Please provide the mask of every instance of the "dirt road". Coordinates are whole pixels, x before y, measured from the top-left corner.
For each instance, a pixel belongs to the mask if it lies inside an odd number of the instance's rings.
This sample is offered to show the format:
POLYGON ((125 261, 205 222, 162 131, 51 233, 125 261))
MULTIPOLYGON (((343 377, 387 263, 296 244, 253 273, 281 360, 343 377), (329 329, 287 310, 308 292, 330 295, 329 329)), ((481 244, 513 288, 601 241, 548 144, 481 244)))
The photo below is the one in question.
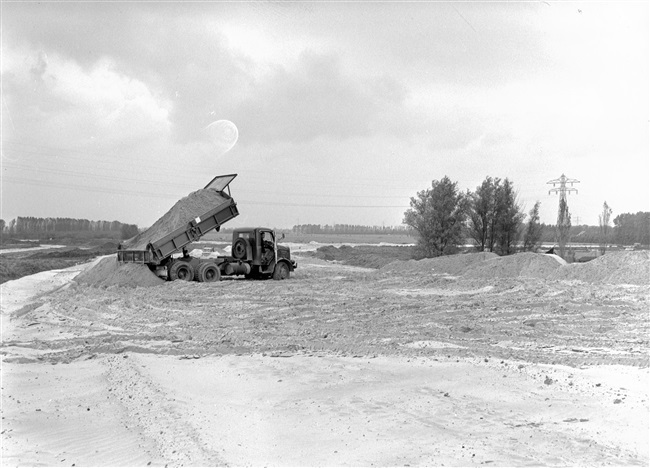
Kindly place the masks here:
POLYGON ((230 280, 209 284, 177 282, 146 288, 111 287, 97 288, 69 282, 75 271, 61 271, 2 284, 3 465, 42 464, 57 466, 108 465, 265 465, 410 466, 617 465, 648 466, 648 285, 589 284, 570 280, 542 280, 528 276, 486 279, 435 273, 417 275, 351 267, 304 257, 292 279, 286 282, 230 280))

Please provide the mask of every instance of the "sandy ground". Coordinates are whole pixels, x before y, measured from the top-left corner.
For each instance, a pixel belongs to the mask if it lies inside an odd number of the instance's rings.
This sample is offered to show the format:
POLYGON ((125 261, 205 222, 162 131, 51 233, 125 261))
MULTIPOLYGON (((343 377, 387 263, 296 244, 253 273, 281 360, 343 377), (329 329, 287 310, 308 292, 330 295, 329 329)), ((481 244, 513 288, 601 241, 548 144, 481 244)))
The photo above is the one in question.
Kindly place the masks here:
POLYGON ((2 466, 212 466, 216 465, 257 466, 521 466, 525 465, 580 466, 649 466, 647 287, 559 282, 540 284, 529 279, 493 282, 471 280, 404 278, 303 257, 293 278, 286 282, 233 280, 209 284, 175 282, 149 288, 91 288, 70 281, 84 266, 34 275, 2 284, 2 466))

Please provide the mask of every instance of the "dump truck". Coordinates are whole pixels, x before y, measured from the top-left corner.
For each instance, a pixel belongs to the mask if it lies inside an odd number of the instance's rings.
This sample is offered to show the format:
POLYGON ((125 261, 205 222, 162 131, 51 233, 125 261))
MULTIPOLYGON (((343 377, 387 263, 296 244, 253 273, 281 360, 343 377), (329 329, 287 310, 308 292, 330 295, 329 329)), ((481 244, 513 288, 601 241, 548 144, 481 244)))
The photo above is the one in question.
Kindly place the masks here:
POLYGON ((148 243, 145 248, 130 248, 120 245, 117 251, 117 262, 146 264, 155 274, 168 280, 178 280, 208 282, 219 281, 222 276, 242 276, 252 279, 272 278, 276 280, 288 279, 297 266, 296 260, 291 259, 290 248, 278 245, 275 230, 263 227, 241 228, 233 230, 231 250, 231 256, 219 256, 215 258, 202 258, 192 257, 188 252, 188 246, 193 242, 198 242, 207 232, 219 231, 223 224, 239 215, 237 205, 231 195, 229 185, 238 174, 230 174, 215 177, 204 189, 214 190, 220 195, 218 204, 205 213, 190 213, 194 218, 188 223, 148 243))

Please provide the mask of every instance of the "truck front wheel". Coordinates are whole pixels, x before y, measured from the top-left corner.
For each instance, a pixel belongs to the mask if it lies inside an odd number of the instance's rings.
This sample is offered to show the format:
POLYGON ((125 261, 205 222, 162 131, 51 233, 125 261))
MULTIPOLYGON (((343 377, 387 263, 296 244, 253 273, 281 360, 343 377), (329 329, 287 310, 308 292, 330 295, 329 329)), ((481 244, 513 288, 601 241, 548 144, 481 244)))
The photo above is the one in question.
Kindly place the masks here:
POLYGON ((170 280, 177 280, 192 281, 194 277, 194 269, 191 264, 181 261, 176 261, 171 267, 168 274, 170 280))
POLYGON ((287 264, 283 262, 276 264, 273 274, 273 279, 276 280, 281 280, 288 279, 290 276, 290 272, 289 268, 287 264))

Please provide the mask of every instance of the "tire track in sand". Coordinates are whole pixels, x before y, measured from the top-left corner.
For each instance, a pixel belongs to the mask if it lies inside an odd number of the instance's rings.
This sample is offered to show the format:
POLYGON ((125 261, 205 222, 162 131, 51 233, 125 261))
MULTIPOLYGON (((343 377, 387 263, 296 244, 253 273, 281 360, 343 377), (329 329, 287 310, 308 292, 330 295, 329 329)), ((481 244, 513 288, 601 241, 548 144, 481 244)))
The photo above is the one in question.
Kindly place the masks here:
POLYGON ((128 426, 138 426, 143 433, 155 441, 161 456, 171 466, 227 466, 226 462, 220 458, 218 454, 201 444, 199 435, 193 427, 185 421, 174 411, 175 399, 170 397, 138 369, 139 364, 133 356, 125 354, 120 356, 111 356, 103 361, 107 368, 107 379, 110 383, 109 394, 125 407, 129 420, 124 423, 128 426))

